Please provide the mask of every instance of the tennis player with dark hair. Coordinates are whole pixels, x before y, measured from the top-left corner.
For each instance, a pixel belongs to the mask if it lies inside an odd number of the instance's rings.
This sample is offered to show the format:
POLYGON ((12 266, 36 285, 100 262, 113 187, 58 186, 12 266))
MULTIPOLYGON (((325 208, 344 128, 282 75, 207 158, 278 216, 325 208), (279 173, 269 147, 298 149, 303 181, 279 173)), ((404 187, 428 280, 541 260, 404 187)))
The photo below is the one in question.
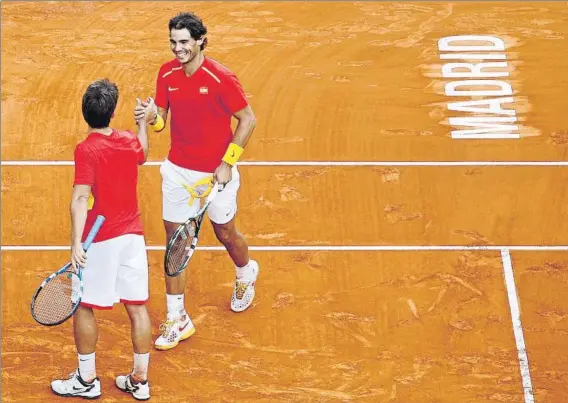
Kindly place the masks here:
MULTIPOLYGON (((256 119, 238 79, 229 69, 213 59, 205 56, 203 52, 207 45, 207 30, 201 19, 192 13, 182 13, 169 20, 170 47, 176 58, 161 66, 157 78, 156 99, 156 119, 152 124, 154 131, 161 131, 171 110, 171 147, 167 158, 161 168, 163 203, 163 217, 167 242, 178 227, 199 209, 199 199, 190 203, 190 195, 185 186, 192 187, 209 175, 224 188, 211 203, 207 212, 217 239, 224 245, 236 267, 236 279, 231 299, 231 309, 236 312, 245 311, 251 304, 255 294, 255 284, 259 271, 257 262, 249 258, 248 243, 235 227, 235 216, 237 209, 237 193, 240 186, 240 179, 236 165, 256 125, 256 119), (234 134, 231 127, 232 116, 238 121, 234 134)), ((166 276, 167 320, 160 328, 163 332, 154 344, 157 349, 168 350, 193 334, 195 329, 185 309, 184 296, 186 281, 186 270, 179 277, 166 276)), ((135 109, 135 120, 140 118, 144 104, 135 109)))
POLYGON ((101 388, 95 365, 95 352, 98 335, 98 328, 93 309, 111 309, 116 302, 123 302, 131 322, 131 334, 134 351, 134 360, 132 373, 116 377, 116 386, 140 400, 150 399, 149 384, 147 380, 149 353, 152 343, 150 319, 145 304, 148 298, 148 266, 146 248, 137 197, 138 166, 146 161, 148 149, 147 124, 154 116, 154 103, 149 99, 138 121, 138 136, 130 131, 123 131, 109 128, 118 100, 118 87, 107 80, 99 80, 89 85, 82 99, 82 110, 84 118, 88 125, 88 136, 76 146, 74 157, 75 165, 75 176, 70 208, 72 225, 71 240, 71 264, 83 267, 84 295, 74 317, 73 323, 75 343, 78 353, 79 367, 65 380, 55 380, 50 384, 53 392, 61 396, 77 396, 85 398, 95 398, 101 395, 101 388), (83 251, 82 244, 98 214, 104 215, 106 220, 87 253, 83 251), (94 201, 89 211, 89 200, 92 194, 94 201))

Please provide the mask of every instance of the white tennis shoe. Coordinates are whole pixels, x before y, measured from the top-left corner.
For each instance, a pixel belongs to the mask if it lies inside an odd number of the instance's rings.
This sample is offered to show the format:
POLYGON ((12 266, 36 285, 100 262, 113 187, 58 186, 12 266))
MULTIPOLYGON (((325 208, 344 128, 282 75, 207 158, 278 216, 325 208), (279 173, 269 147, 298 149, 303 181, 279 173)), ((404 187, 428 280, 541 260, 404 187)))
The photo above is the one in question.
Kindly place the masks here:
POLYGON ((150 399, 150 390, 148 381, 136 383, 132 380, 131 374, 127 375, 121 375, 116 377, 115 383, 118 388, 124 392, 132 394, 135 399, 140 400, 146 400, 150 399))
POLYGON ((239 279, 236 279, 231 299, 231 310, 235 312, 241 312, 247 309, 253 302, 255 295, 255 285, 259 272, 259 266, 257 262, 253 260, 250 260, 249 264, 252 270, 251 276, 239 279))
POLYGON ((155 341, 155 348, 159 350, 169 350, 175 347, 182 341, 190 337, 195 333, 195 329, 194 325, 188 315, 186 314, 178 319, 172 320, 168 319, 159 326, 162 333, 155 341))
POLYGON ((95 399, 101 396, 100 378, 96 378, 90 383, 85 382, 80 376, 78 368, 72 373, 70 374, 68 379, 62 380, 56 380, 52 381, 51 386, 53 393, 65 397, 80 397, 88 399, 95 399))

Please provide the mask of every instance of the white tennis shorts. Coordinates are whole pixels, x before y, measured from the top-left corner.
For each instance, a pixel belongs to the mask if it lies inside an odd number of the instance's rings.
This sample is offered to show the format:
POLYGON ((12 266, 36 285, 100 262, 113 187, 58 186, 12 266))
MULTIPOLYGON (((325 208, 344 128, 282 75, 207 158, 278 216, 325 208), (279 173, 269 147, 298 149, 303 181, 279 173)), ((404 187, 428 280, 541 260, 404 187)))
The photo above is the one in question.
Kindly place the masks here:
POLYGON ((148 265, 146 247, 144 236, 135 234, 128 234, 92 244, 87 252, 87 263, 83 271, 83 295, 80 305, 98 309, 111 309, 115 303, 134 304, 145 304, 149 297, 148 274, 148 265))
MULTIPOLYGON (((162 165, 160 170, 162 177, 163 215, 164 220, 175 223, 182 223, 198 212, 200 205, 200 200, 196 198, 190 206, 189 203, 191 197, 188 191, 181 183, 184 183, 191 187, 197 182, 213 174, 203 172, 190 170, 176 165, 166 159, 162 165)), ((217 224, 225 224, 233 219, 237 211, 237 195, 240 184, 240 176, 236 166, 232 168, 232 178, 218 194, 208 208, 207 212, 211 221, 217 224)))

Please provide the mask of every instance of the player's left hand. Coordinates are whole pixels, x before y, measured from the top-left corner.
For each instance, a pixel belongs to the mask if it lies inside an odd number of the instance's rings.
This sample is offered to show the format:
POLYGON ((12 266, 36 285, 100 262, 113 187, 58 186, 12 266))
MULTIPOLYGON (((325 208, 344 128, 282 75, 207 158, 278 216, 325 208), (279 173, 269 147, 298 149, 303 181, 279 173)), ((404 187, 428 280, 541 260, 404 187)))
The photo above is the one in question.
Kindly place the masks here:
POLYGON ((213 175, 213 180, 219 184, 220 190, 229 182, 231 181, 232 177, 232 166, 223 161, 216 169, 213 175))

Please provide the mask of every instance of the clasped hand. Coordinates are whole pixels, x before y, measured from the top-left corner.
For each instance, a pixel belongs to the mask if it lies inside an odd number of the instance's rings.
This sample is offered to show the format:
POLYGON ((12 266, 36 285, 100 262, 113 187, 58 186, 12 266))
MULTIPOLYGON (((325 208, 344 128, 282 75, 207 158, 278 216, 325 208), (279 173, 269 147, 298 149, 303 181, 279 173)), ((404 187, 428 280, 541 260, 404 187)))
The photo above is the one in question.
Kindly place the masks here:
POLYGON ((141 120, 145 120, 147 124, 152 124, 155 122, 157 115, 157 107, 154 102, 153 98, 149 97, 145 101, 141 101, 138 97, 136 100, 136 105, 134 109, 134 118, 137 124, 140 124, 141 120))

